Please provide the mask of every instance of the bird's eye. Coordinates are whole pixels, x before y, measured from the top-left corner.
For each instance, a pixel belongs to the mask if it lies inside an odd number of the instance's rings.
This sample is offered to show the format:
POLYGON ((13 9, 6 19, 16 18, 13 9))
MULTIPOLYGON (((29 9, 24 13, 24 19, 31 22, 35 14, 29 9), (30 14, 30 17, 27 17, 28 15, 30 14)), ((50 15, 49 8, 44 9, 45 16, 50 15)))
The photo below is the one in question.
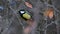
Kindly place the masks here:
POLYGON ((22 13, 24 13, 24 11, 19 11, 22 13))

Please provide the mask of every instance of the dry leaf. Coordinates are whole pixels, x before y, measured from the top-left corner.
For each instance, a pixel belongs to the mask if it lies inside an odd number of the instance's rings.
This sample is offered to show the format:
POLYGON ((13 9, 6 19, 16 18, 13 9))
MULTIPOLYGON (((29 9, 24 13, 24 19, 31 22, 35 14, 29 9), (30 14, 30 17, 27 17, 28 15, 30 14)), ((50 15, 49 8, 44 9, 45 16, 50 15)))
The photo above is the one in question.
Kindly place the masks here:
POLYGON ((50 18, 53 18, 53 13, 54 15, 53 10, 54 9, 49 9, 44 12, 44 16, 46 16, 50 18))
POLYGON ((27 7, 32 8, 32 5, 30 3, 26 2, 25 3, 25 4, 27 7))

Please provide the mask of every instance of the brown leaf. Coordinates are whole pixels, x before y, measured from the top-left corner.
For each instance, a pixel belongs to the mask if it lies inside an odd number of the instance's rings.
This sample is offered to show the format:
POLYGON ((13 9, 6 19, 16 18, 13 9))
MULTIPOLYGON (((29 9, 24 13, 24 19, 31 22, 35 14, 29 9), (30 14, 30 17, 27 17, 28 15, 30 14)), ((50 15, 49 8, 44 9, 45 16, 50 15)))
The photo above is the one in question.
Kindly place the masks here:
POLYGON ((25 2, 25 5, 30 8, 32 8, 32 4, 31 4, 27 2, 25 2))
POLYGON ((50 18, 53 18, 53 13, 54 15, 53 10, 54 9, 49 8, 51 9, 49 9, 44 12, 44 16, 46 16, 50 18))

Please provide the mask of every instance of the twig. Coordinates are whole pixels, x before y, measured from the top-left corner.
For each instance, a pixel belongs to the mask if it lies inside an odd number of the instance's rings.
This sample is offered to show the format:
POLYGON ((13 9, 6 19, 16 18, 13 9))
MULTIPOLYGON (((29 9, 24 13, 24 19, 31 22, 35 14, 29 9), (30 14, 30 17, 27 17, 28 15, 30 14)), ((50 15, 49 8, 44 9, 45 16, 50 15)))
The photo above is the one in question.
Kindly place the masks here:
POLYGON ((23 26, 23 25, 20 20, 21 19, 17 16, 17 12, 18 10, 15 11, 15 10, 10 7, 12 6, 8 7, 11 9, 18 19, 21 25, 23 26))

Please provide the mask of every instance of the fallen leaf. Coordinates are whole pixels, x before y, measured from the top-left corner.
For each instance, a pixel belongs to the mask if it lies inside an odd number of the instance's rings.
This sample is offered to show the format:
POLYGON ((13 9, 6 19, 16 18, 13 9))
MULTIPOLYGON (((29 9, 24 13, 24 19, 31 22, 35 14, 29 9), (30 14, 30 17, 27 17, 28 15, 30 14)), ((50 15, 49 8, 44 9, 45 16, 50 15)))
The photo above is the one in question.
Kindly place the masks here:
POLYGON ((51 18, 49 19, 53 18, 53 13, 54 15, 53 10, 54 9, 49 8, 51 9, 49 9, 44 12, 44 16, 51 18))
POLYGON ((52 18, 53 18, 53 12, 52 10, 49 14, 49 17, 52 18))
POLYGON ((25 2, 25 5, 30 8, 32 8, 32 4, 28 3, 30 2, 25 2))

